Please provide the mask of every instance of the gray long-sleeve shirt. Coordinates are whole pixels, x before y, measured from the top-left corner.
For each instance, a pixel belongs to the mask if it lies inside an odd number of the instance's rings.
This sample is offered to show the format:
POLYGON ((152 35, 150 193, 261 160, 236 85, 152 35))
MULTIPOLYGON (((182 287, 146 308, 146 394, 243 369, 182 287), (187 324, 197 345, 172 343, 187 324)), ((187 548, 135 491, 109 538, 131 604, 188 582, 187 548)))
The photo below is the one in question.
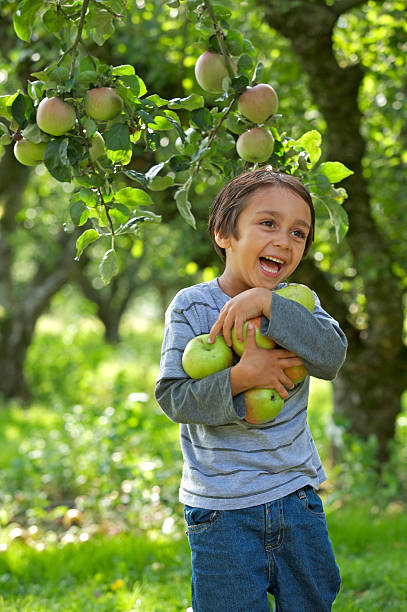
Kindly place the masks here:
MULTIPOLYGON (((282 410, 274 420, 262 425, 251 425, 244 420, 245 413, 244 394, 232 397, 228 368, 199 380, 190 379, 183 369, 181 361, 184 348, 192 337, 209 332, 223 306, 230 298, 221 289, 216 279, 181 290, 174 298, 167 310, 159 376, 156 387, 156 398, 162 409, 171 420, 180 423, 180 440, 184 463, 179 498, 183 504, 216 510, 234 509, 262 504, 284 496, 308 484, 316 488, 326 477, 307 422, 307 413, 309 390, 309 376, 291 390, 282 410)), ((335 377, 345 358, 347 341, 337 322, 322 307, 315 293, 315 308, 313 314, 299 304, 274 293, 269 320, 262 317, 262 333, 274 339, 277 344, 297 354, 302 360, 310 375, 329 380, 335 377)))

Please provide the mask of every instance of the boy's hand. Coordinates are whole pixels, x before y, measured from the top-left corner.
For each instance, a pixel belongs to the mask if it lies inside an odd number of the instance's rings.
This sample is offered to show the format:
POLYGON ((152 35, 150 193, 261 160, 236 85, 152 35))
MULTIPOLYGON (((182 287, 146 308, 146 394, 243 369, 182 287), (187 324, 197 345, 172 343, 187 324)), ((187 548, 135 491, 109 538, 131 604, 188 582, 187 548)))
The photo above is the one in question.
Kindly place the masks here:
POLYGON ((245 291, 230 299, 221 310, 215 323, 212 327, 209 336, 209 343, 213 343, 217 334, 221 332, 228 346, 232 346, 231 331, 234 326, 236 335, 240 342, 244 341, 242 332, 244 323, 248 320, 263 314, 269 319, 271 305, 272 295, 271 291, 263 288, 254 288, 245 291))
POLYGON ((249 389, 254 388, 274 388, 284 400, 288 397, 287 389, 294 389, 294 384, 290 378, 284 373, 284 369, 293 366, 303 365, 302 360, 293 353, 285 349, 263 349, 258 347, 256 343, 254 325, 249 323, 247 330, 247 335, 245 348, 242 356, 240 360, 235 366, 231 368, 230 379, 232 395, 236 395, 249 389))

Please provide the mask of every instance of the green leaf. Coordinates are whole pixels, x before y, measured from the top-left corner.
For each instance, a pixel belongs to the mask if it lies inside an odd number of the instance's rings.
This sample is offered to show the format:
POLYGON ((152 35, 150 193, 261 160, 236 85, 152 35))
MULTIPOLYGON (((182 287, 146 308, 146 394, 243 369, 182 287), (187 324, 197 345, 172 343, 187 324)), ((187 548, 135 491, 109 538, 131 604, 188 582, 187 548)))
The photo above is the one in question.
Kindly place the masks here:
POLYGON ((36 123, 29 123, 24 129, 22 133, 24 138, 32 142, 37 144, 41 142, 45 142, 49 140, 49 137, 44 134, 38 127, 36 123))
POLYGON ((77 254, 76 259, 79 259, 83 252, 85 248, 95 241, 99 239, 99 233, 94 229, 88 229, 83 232, 79 237, 76 242, 77 254))
POLYGON ((248 73, 252 70, 253 66, 253 61, 251 57, 247 54, 242 54, 244 55, 241 55, 238 61, 238 69, 239 73, 244 73, 244 74, 248 73))
POLYGON ((137 210, 133 211, 134 215, 121 229, 121 233, 126 232, 137 233, 139 224, 147 222, 154 223, 161 223, 161 216, 151 212, 140 209, 137 210))
POLYGON ((316 184, 320 193, 325 194, 330 194, 332 189, 331 184, 329 180, 325 175, 321 174, 316 174, 315 179, 316 184))
MULTIPOLYGON (((0 116, 4 117, 10 120, 13 118, 11 112, 11 105, 10 103, 13 96, 7 95, 3 95, 1 96, 0 97, 0 116)), ((17 97, 18 93, 14 95, 14 99, 17 97)))
POLYGON ((115 66, 112 71, 112 75, 115 76, 124 76, 135 75, 135 70, 133 66, 128 64, 123 65, 115 66))
POLYGON ((170 167, 174 172, 178 172, 186 170, 190 167, 190 159, 188 156, 184 155, 174 155, 168 160, 170 167))
POLYGON ((257 62, 253 77, 253 81, 256 83, 260 83, 263 77, 264 69, 264 64, 261 62, 257 62))
POLYGON ((57 33, 61 31, 66 23, 65 18, 61 13, 57 13, 56 10, 51 8, 45 12, 42 18, 43 23, 46 29, 51 33, 57 33))
POLYGON ((33 110, 33 105, 32 101, 29 97, 24 95, 20 93, 13 101, 11 106, 11 110, 12 116, 18 124, 20 126, 24 125, 33 110))
POLYGON ((50 174, 60 182, 70 182, 72 174, 70 163, 67 152, 68 150, 68 138, 61 138, 50 140, 46 146, 44 158, 44 162, 50 174))
POLYGON ((126 206, 122 204, 118 204, 114 203, 109 209, 109 213, 111 217, 115 219, 119 224, 124 224, 128 220, 132 213, 132 211, 126 206))
POLYGON ((114 196, 115 201, 130 207, 139 206, 146 206, 153 205, 154 203, 150 196, 144 190, 130 187, 125 187, 117 192, 114 196))
POLYGON ((213 122, 213 118, 209 110, 205 107, 194 110, 191 113, 191 120, 197 127, 203 131, 208 131, 212 129, 213 122))
POLYGON ((165 131, 169 130, 173 128, 175 121, 179 126, 179 120, 176 114, 171 111, 164 111, 164 115, 158 114, 154 116, 154 121, 148 124, 148 127, 156 131, 165 131), (169 115, 170 112, 173 115, 169 115))
POLYGON ((196 229, 196 222, 194 217, 191 211, 192 206, 188 199, 190 182, 188 184, 186 183, 184 187, 178 190, 175 194, 175 198, 178 209, 181 215, 189 225, 196 229))
POLYGON ((75 79, 75 83, 78 83, 82 85, 89 85, 95 83, 95 82, 97 78, 97 72, 94 70, 85 70, 78 73, 75 79))
POLYGON ((105 141, 105 145, 108 150, 115 151, 127 151, 131 149, 130 136, 129 129, 127 125, 120 123, 115 123, 103 134, 105 141))
POLYGON ((0 122, 0 144, 3 145, 7 145, 11 144, 12 140, 11 136, 10 135, 8 127, 4 124, 0 122))
POLYGON ((89 216, 89 211, 88 209, 82 200, 80 200, 73 203, 70 208, 70 214, 71 218, 75 225, 80 226, 84 224, 87 220, 89 216))
POLYGON ((144 97, 144 102, 148 101, 152 103, 155 107, 160 107, 165 105, 168 104, 168 100, 165 99, 161 97, 157 94, 153 94, 149 96, 145 98, 144 97))
POLYGON ((17 36, 25 42, 30 42, 30 38, 32 26, 35 20, 35 18, 43 4, 43 0, 24 0, 19 6, 13 17, 13 26, 17 36))
POLYGON ((144 174, 136 171, 135 170, 123 169, 122 172, 123 174, 132 180, 138 182, 144 186, 147 187, 147 181, 144 174))
POLYGON ((162 191, 166 189, 174 184, 174 180, 172 177, 168 176, 164 176, 162 177, 158 176, 151 181, 148 186, 150 190, 155 191, 162 191))
POLYGON ((125 87, 129 88, 135 97, 140 97, 144 95, 147 91, 144 81, 137 75, 125 75, 120 77, 120 82, 122 82, 125 87))
POLYGON ((349 223, 348 216, 345 210, 334 198, 327 196, 317 196, 319 199, 325 206, 329 214, 330 220, 334 227, 336 236, 336 239, 338 243, 344 238, 347 232, 349 227, 349 223))
POLYGON ((239 30, 234 29, 230 29, 227 34, 225 40, 226 46, 231 55, 236 56, 240 56, 243 50, 244 46, 244 38, 242 34, 239 30))
POLYGON ((27 91, 29 95, 33 100, 37 101, 42 99, 44 90, 44 85, 42 81, 38 80, 34 81, 31 81, 33 82, 28 81, 27 86, 27 91))
POLYGON ((81 189, 80 191, 75 193, 71 198, 71 202, 81 201, 88 207, 95 208, 99 203, 97 194, 94 190, 90 189, 81 189))
POLYGON ((186 109, 190 111, 195 110, 204 106, 204 98, 200 95, 195 93, 183 98, 174 98, 168 102, 168 107, 174 109, 186 109))
POLYGON ((247 76, 241 75, 242 76, 234 77, 231 82, 231 85, 233 89, 236 93, 239 93, 246 89, 249 84, 249 80, 247 76))
POLYGON ((309 154, 310 160, 313 166, 319 159, 321 154, 321 150, 320 146, 322 141, 321 134, 316 130, 311 130, 302 135, 295 143, 305 149, 305 151, 309 154))
POLYGON ((96 133, 97 129, 97 123, 92 119, 86 116, 82 119, 82 123, 83 127, 85 130, 88 137, 90 137, 96 133))
POLYGON ((109 284, 113 276, 117 274, 119 270, 118 264, 118 260, 117 255, 114 249, 109 249, 111 250, 106 251, 103 257, 99 267, 99 271, 102 279, 105 285, 109 284))
POLYGON ((354 173, 343 164, 339 162, 325 162, 320 165, 318 171, 329 179, 330 183, 337 183, 341 181, 354 173))
POLYGON ((86 24, 87 35, 99 46, 102 46, 105 42, 114 32, 113 19, 113 15, 107 11, 98 8, 90 12, 88 20, 86 24))

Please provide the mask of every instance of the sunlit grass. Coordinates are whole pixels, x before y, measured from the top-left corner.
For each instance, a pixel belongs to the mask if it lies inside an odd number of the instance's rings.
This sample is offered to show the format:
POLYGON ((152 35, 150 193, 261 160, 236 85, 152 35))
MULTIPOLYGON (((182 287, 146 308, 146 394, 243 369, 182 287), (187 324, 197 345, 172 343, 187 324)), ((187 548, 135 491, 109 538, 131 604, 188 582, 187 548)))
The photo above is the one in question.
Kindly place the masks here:
MULTIPOLYGON (((176 500, 181 467, 177 424, 170 422, 155 403, 153 391, 158 368, 163 326, 151 317, 128 317, 122 328, 123 340, 117 347, 105 344, 102 325, 89 315, 72 320, 67 312, 65 319, 43 318, 29 352, 26 371, 34 396, 29 408, 16 401, 3 405, 0 411, 1 476, 15 478, 21 502, 12 498, 7 508, 0 507, 0 606, 1 612, 114 612, 185 612, 190 606, 190 563, 181 506, 176 500), (31 506, 60 499, 64 495, 72 495, 83 508, 85 525, 64 530, 60 514, 31 506), (10 530, 22 526, 21 538, 7 540, 10 530), (26 538, 30 524, 39 526, 37 534, 26 538), (48 498, 39 497, 46 489, 48 498), (79 542, 81 534, 88 540, 79 542)), ((330 533, 344 581, 334 612, 395 612, 407 609, 405 562, 407 523, 404 500, 397 501, 397 480, 390 474, 386 489, 394 490, 394 501, 381 502, 381 491, 372 484, 369 449, 355 441, 348 465, 334 466, 332 452, 332 385, 312 378, 309 411, 310 426, 329 478, 322 488, 330 533), (340 487, 338 467, 347 475, 346 496, 340 487)), ((405 415, 399 417, 398 440, 405 439, 405 415)), ((14 489, 12 485, 4 488, 3 500, 14 489)))

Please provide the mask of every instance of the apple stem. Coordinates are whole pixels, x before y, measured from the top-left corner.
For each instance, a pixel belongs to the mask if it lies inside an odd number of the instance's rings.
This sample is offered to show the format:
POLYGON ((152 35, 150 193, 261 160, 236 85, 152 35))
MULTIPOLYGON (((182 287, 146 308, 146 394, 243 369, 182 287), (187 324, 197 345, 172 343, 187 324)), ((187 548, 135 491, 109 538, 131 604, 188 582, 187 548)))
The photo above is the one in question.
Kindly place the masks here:
POLYGON ((227 51, 224 41, 224 36, 222 31, 217 22, 213 9, 209 0, 204 0, 204 4, 207 10, 213 25, 216 36, 217 37, 222 54, 225 60, 226 67, 229 75, 232 80, 234 76, 231 65, 230 57, 227 51))

